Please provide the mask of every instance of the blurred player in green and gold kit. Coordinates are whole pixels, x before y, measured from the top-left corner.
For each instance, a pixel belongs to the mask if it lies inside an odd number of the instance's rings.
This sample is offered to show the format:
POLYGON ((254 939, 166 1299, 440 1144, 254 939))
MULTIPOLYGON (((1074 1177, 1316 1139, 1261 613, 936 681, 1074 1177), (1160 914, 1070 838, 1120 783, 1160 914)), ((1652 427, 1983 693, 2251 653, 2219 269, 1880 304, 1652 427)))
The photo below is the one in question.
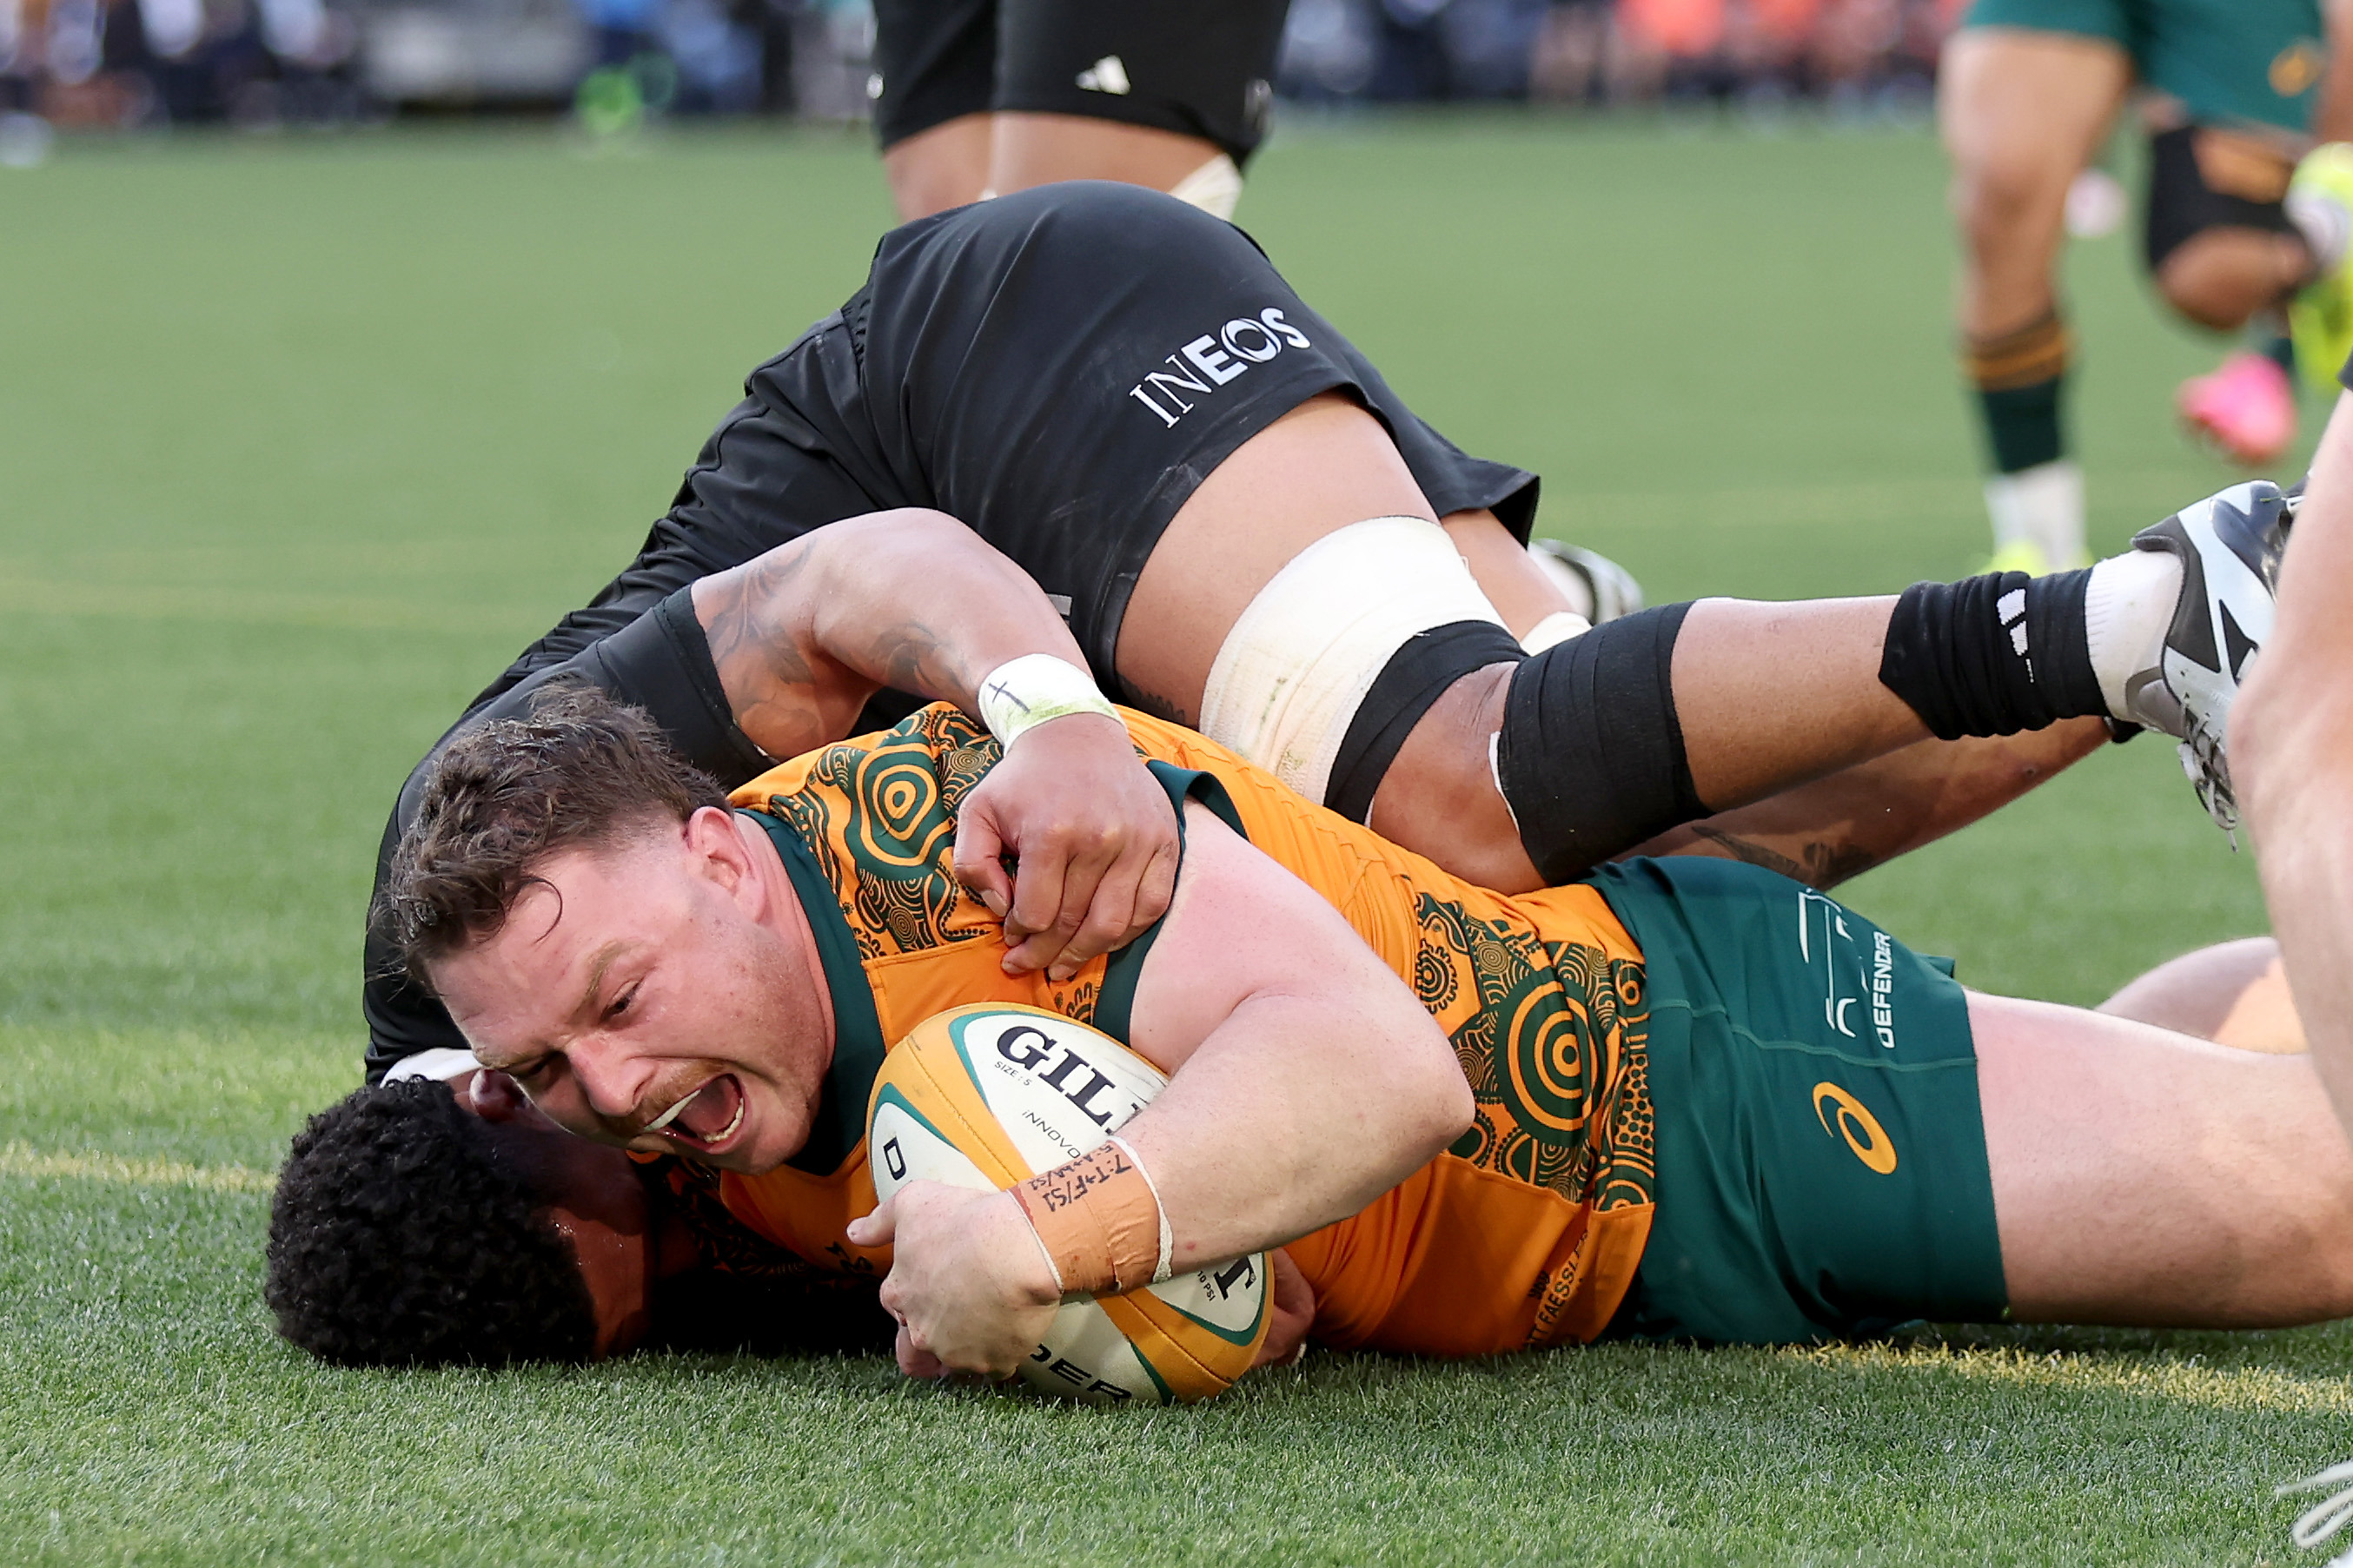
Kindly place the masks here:
POLYGON ((2262 468, 2284 454, 2295 434, 2295 361, 2322 385, 2353 346, 2353 276, 2346 260, 2353 194, 2353 89, 2347 87, 2340 40, 2346 0, 1977 0, 1944 53, 1937 95, 1965 255, 1959 309, 1964 363, 1976 394, 1993 472, 1986 486, 1998 568, 2036 572, 2069 568, 2087 560, 2082 479, 2063 431, 2063 387, 2073 349, 2054 279, 2069 189, 2099 148, 2127 96, 2139 89, 2150 136, 2144 254, 2159 294, 2186 321, 2221 331, 2248 331, 2250 345, 2181 388, 2178 405, 2188 426, 2233 461, 2262 468))

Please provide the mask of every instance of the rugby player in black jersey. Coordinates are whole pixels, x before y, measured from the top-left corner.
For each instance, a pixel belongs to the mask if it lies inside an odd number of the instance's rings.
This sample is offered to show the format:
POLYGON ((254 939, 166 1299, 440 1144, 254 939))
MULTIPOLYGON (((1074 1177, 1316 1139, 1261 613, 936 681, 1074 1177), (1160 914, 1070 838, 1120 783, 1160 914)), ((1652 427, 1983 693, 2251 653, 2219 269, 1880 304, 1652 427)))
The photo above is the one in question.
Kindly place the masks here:
POLYGON ((979 199, 1062 180, 1113 179, 1170 193, 1219 216, 1231 216, 1247 162, 1267 133, 1274 69, 1289 0, 1134 0, 1110 6, 1086 0, 879 0, 871 93, 886 174, 902 219, 917 218, 979 199))
MULTIPOLYGON (((1881 599, 1776 605, 1719 599, 1644 612, 1527 653, 1565 605, 1525 547, 1534 518, 1535 477, 1465 456, 1419 421, 1335 330, 1299 300, 1241 232, 1160 195, 1092 182, 1027 192, 913 224, 884 237, 866 287, 751 379, 635 561, 586 607, 567 616, 484 693, 472 713, 517 713, 547 681, 584 679, 649 710, 684 756, 724 784, 912 706, 907 700, 781 723, 761 699, 781 672, 759 625, 777 574, 811 570, 811 552, 895 612, 818 651, 878 684, 973 706, 983 667, 923 661, 971 626, 961 612, 907 613, 910 597, 957 585, 944 549, 904 542, 905 530, 967 529, 1025 572, 1069 626, 1029 629, 1025 654, 1058 636, 1113 696, 1201 729, 1317 800, 1482 885, 1509 891, 1565 880, 1637 845, 1730 852, 1823 885, 1969 820, 2100 743, 2104 719, 2166 719, 2134 704, 2183 585, 2174 544, 2059 578, 1992 577, 1881 599), (912 509, 921 514, 763 561, 769 552, 847 520, 912 509)), ((1167 826, 1120 812, 1119 793, 1004 784, 999 799, 1035 816, 980 826, 1021 859, 1008 930, 1017 967, 1077 963, 1157 917, 1150 875, 1167 826)), ((414 1053, 464 1046, 436 1004, 396 983, 375 950, 367 998, 372 1078, 414 1053)), ((2276 492, 2246 499, 2249 529, 2278 524, 2276 492)))

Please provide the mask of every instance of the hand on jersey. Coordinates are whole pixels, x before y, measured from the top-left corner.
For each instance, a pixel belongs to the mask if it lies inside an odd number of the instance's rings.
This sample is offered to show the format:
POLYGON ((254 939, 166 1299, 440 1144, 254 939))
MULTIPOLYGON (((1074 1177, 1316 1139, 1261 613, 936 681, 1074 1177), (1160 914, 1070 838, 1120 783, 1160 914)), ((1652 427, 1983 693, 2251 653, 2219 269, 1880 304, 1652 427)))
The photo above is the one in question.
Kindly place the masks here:
POLYGON ((1005 923, 1007 973, 1018 974, 1047 968, 1055 982, 1066 980, 1092 957, 1126 944, 1162 917, 1172 896, 1179 858, 1178 827, 1166 795, 1142 764, 1123 725, 1098 714, 1083 713, 1053 720, 1022 734, 961 805, 954 858, 956 878, 1005 923), (1009 853, 1018 861, 1009 878, 1000 858, 1009 853))
POLYGON ((1270 1299, 1271 1320, 1268 1332, 1252 1364, 1252 1370, 1270 1365, 1292 1365, 1303 1355, 1317 1304, 1314 1289, 1286 1251, 1278 1247, 1271 1252, 1272 1288, 1270 1299))
POLYGON ((1045 1338, 1061 1297, 1030 1226, 1009 1193, 984 1194, 932 1182, 910 1182, 871 1214, 851 1222, 847 1237, 858 1247, 893 1247, 893 1265, 880 1291, 881 1305, 900 1323, 895 1353, 902 1373, 935 1378, 956 1372, 999 1379, 1011 1376, 1045 1338))

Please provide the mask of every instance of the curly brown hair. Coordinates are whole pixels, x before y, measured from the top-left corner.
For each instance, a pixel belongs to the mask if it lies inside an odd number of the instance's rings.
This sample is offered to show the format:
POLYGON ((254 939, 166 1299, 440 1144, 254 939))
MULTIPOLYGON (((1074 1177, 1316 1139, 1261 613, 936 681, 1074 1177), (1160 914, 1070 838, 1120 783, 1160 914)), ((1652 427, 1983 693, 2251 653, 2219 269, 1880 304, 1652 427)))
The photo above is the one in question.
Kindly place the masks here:
POLYGON ((439 753, 427 775, 417 809, 395 850, 371 920, 415 981, 430 990, 427 965, 498 931, 547 856, 564 848, 618 842, 658 823, 682 823, 702 806, 725 807, 726 796, 710 777, 675 754, 649 714, 587 685, 566 683, 543 689, 522 719, 494 721, 462 729, 439 753))

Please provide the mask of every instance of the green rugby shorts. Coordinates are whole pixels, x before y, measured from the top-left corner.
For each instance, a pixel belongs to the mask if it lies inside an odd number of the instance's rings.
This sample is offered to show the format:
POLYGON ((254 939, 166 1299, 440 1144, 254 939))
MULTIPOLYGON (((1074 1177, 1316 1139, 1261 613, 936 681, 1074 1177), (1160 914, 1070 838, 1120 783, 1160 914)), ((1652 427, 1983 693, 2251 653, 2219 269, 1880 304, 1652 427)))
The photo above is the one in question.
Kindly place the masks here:
POLYGON ((1609 1335, 1733 1342, 1799 1342, 1874 1335, 1907 1320, 1999 1321, 2007 1300, 1965 994, 1946 962, 1921 957, 1838 902, 1776 873, 1723 859, 1681 857, 1605 865, 1590 878, 1641 947, 1648 971, 1650 1082, 1657 1118, 1656 1213, 1637 1277, 1609 1335))
POLYGON ((2327 55, 2318 0, 1975 0, 1961 26, 2010 27, 2070 34, 2109 41, 2127 53, 2142 83, 2181 100, 2195 121, 2211 124, 2253 122, 2306 134, 2327 55))

